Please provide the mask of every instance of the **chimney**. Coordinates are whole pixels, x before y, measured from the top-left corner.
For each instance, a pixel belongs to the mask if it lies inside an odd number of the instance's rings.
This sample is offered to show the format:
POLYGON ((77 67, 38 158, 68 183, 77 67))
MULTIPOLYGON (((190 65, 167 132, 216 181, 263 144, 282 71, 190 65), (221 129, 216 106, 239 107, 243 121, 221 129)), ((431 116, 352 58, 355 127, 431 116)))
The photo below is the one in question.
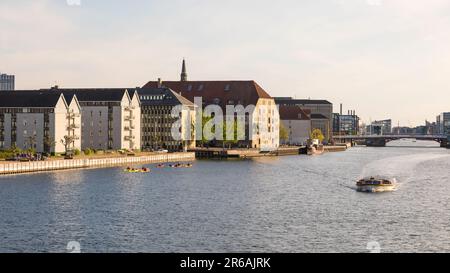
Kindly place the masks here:
POLYGON ((342 117, 343 111, 343 105, 341 102, 340 107, 340 114, 342 117))
POLYGON ((158 88, 162 88, 162 82, 161 78, 158 78, 157 86, 158 88))

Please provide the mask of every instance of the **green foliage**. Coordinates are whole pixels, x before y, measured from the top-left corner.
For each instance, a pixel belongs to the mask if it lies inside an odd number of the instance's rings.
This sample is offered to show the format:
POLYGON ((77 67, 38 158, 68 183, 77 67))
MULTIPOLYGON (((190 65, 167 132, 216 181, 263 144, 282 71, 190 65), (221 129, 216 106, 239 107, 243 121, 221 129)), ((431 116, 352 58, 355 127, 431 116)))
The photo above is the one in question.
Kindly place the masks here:
POLYGON ((75 156, 79 156, 81 153, 82 152, 78 149, 74 149, 73 153, 74 153, 75 156))
MULTIPOLYGON (((238 143, 238 136, 239 132, 238 123, 235 121, 231 122, 229 125, 226 121, 222 121, 222 128, 223 132, 222 135, 223 143, 226 144, 234 144, 238 143), (228 128, 233 126, 234 130, 233 128, 234 135, 232 141, 231 139, 227 139, 227 128, 228 128)), ((213 117, 205 116, 205 114, 202 118, 202 130, 203 128, 204 130, 206 122, 207 123, 214 118, 213 117)), ((203 130, 202 138, 202 142, 208 142, 208 141, 205 137, 204 131, 203 130)), ((211 133, 215 134, 216 132, 216 127, 214 126, 211 131, 211 133)))
POLYGON ((6 159, 12 157, 13 157, 17 154, 20 154, 24 152, 21 149, 14 147, 11 148, 6 150, 0 150, 0 159, 6 159))
POLYGON ((239 140, 238 139, 238 132, 239 134, 238 123, 235 121, 234 121, 229 124, 226 122, 223 123, 223 135, 224 143, 231 144, 237 144, 239 140), (229 127, 233 127, 233 139, 227 139, 227 131, 229 127))
POLYGON ((84 150, 84 154, 87 156, 93 155, 94 153, 94 151, 88 148, 84 150))
POLYGON ((318 139, 321 144, 325 138, 321 130, 319 129, 314 129, 311 133, 310 138, 313 139, 318 139))
POLYGON ((289 140, 289 134, 287 130, 283 124, 284 123, 280 122, 279 135, 280 140, 285 142, 289 140))

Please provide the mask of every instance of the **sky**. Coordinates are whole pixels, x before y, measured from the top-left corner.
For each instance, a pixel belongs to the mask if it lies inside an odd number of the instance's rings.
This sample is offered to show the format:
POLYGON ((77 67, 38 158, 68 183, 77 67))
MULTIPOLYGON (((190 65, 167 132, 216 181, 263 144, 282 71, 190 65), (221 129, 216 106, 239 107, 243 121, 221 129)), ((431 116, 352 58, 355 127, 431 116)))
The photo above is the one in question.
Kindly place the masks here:
POLYGON ((256 80, 271 96, 290 96, 298 98, 326 99, 334 103, 335 111, 339 111, 339 104, 343 103, 344 111, 353 110, 367 123, 373 120, 391 118, 395 125, 412 126, 423 124, 425 120, 434 121, 439 113, 450 110, 450 0, 238 0, 0 0, 0 73, 16 74, 16 89, 47 88, 56 84, 63 88, 78 87, 138 87, 153 79, 174 80, 180 79, 181 61, 186 57, 189 80, 256 80))

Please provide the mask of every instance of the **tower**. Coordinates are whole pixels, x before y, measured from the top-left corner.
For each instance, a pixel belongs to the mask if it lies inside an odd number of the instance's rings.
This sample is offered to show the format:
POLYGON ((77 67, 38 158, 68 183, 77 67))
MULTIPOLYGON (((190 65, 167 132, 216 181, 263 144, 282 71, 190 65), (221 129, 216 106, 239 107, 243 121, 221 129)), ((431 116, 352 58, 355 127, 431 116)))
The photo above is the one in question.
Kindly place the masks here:
POLYGON ((182 68, 181 77, 181 81, 183 82, 188 80, 188 77, 186 68, 186 64, 185 59, 183 59, 182 68))

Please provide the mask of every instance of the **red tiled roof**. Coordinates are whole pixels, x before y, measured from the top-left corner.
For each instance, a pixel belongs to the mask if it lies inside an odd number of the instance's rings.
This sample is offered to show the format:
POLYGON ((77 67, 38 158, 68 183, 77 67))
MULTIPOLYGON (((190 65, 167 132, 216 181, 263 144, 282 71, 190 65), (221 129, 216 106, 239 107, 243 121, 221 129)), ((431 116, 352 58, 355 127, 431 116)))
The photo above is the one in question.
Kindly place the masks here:
POLYGON ((283 120, 310 120, 310 110, 308 114, 307 112, 309 111, 304 110, 297 106, 290 106, 280 105, 279 107, 280 119, 283 120))
MULTIPOLYGON (((218 104, 222 106, 241 104, 245 106, 251 104, 256 105, 258 99, 262 98, 271 99, 272 97, 261 87, 254 81, 174 81, 163 81, 162 85, 179 93, 184 97, 191 101, 194 101, 194 97, 202 97, 204 103, 209 104, 218 104)), ((156 88, 158 85, 158 81, 150 81, 142 88, 156 88)))

